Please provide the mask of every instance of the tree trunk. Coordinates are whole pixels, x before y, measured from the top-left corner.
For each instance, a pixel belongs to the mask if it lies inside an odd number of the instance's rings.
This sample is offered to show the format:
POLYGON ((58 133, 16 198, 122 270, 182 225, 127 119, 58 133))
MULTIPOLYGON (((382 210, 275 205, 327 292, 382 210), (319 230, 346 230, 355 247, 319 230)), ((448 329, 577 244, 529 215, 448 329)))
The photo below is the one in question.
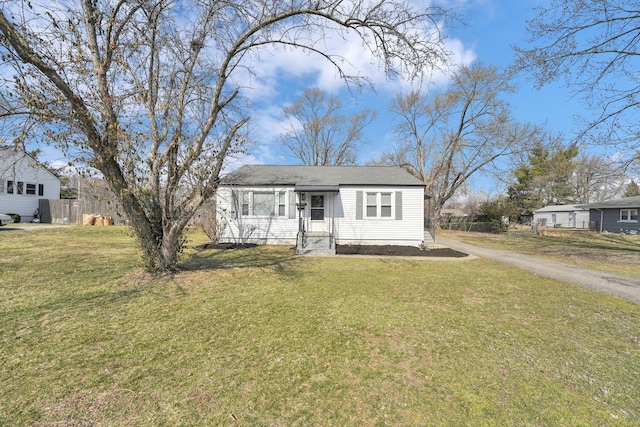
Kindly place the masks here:
POLYGON ((164 213, 168 208, 161 205, 147 194, 137 195, 130 189, 115 160, 109 157, 99 163, 100 170, 104 171, 104 176, 113 192, 119 200, 127 216, 131 222, 132 228, 142 253, 142 261, 145 269, 152 272, 175 271, 183 240, 183 233, 189 219, 185 216, 177 219, 167 218, 163 220, 164 213))
POLYGON ((162 269, 171 271, 175 270, 178 260, 178 256, 182 251, 184 240, 183 236, 184 228, 178 224, 172 223, 166 228, 164 233, 163 233, 161 246, 159 251, 161 256, 160 261, 162 269))
POLYGON ((139 218, 135 221, 132 217, 133 230, 142 251, 142 259, 145 270, 153 272, 158 272, 175 271, 177 266, 178 256, 181 252, 184 241, 183 236, 185 227, 179 222, 173 222, 162 227, 162 224, 145 224, 145 226, 136 226, 136 221, 146 221, 146 218, 139 218))

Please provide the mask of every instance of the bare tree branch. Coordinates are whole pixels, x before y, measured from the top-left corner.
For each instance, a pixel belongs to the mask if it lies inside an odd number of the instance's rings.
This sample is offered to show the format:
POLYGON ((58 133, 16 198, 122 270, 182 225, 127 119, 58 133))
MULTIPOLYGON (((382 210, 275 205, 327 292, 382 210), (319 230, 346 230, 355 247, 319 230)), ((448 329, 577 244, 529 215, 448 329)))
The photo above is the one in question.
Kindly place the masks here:
POLYGON ((518 56, 516 69, 529 71, 533 74, 539 87, 557 80, 563 80, 585 103, 596 115, 587 120, 581 132, 576 136, 575 142, 588 137, 601 144, 613 144, 623 149, 627 147, 636 148, 640 145, 640 130, 636 116, 640 99, 640 71, 638 61, 640 54, 640 1, 634 0, 621 2, 609 0, 555 0, 550 5, 539 9, 539 15, 527 24, 533 47, 514 47, 518 56))
POLYGON ((343 116, 339 112, 342 108, 342 103, 334 96, 327 97, 326 93, 317 88, 309 88, 304 91, 304 95, 298 98, 295 103, 285 108, 283 112, 289 123, 285 131, 280 137, 283 145, 299 160, 306 165, 345 165, 356 164, 358 148, 366 142, 363 131, 376 117, 376 112, 367 109, 349 116, 343 116))
POLYGON ((396 128, 398 150, 395 156, 386 156, 385 160, 405 167, 425 183, 427 194, 431 195, 431 214, 436 219, 441 209, 463 186, 480 173, 498 173, 497 159, 508 158, 521 152, 539 138, 540 130, 527 124, 520 124, 510 117, 508 105, 501 96, 513 90, 507 75, 494 68, 477 64, 470 67, 463 67, 453 76, 451 85, 445 92, 434 95, 431 99, 426 95, 414 92, 396 97, 391 108, 398 116, 400 120, 396 128))
MULTIPOLYGON (((418 78, 438 67, 446 68, 449 55, 439 25, 449 17, 445 10, 433 7, 417 10, 410 0, 226 0, 24 0, 0 1, 0 65, 1 121, 8 117, 39 131, 21 135, 24 141, 44 135, 55 144, 75 152, 79 158, 101 171, 131 220, 148 269, 165 271, 175 268, 183 239, 183 232, 194 213, 216 190, 229 156, 246 150, 251 138, 241 134, 249 122, 243 90, 235 76, 240 72, 254 72, 260 52, 271 47, 302 50, 332 65, 344 80, 356 83, 367 81, 367 75, 349 75, 339 58, 323 44, 332 37, 360 36, 364 52, 379 60, 388 75, 418 78)), ((332 156, 348 159, 363 127, 374 116, 370 112, 347 121, 348 135, 332 156)))

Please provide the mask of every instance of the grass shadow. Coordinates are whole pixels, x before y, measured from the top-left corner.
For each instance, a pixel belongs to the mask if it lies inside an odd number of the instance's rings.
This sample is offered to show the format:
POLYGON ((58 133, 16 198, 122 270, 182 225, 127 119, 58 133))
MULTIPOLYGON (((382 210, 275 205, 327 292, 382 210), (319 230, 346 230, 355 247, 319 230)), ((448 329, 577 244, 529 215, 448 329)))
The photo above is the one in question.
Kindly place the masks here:
MULTIPOLYGON (((567 247, 584 249, 588 252, 604 252, 612 254, 628 254, 632 255, 640 252, 640 241, 634 242, 629 239, 611 234, 599 234, 596 239, 591 236, 573 236, 560 238, 556 236, 542 236, 544 244, 555 249, 565 252, 567 247)), ((541 236, 533 236, 533 239, 528 239, 535 244, 535 239, 539 240, 541 236)))
POLYGON ((17 316, 21 318, 32 316, 39 317, 48 313, 55 313, 67 310, 70 312, 84 312, 104 306, 112 306, 123 301, 130 302, 142 295, 141 288, 120 288, 118 289, 103 289, 91 290, 84 292, 63 292, 57 293, 52 299, 43 299, 37 304, 14 307, 6 312, 8 315, 17 316), (73 306, 73 310, 68 308, 73 306))
POLYGON ((178 265, 180 271, 203 271, 223 269, 262 268, 270 267, 282 272, 300 263, 300 258, 295 256, 295 251, 292 247, 279 246, 237 245, 221 246, 204 244, 194 247, 192 252, 188 253, 178 265))

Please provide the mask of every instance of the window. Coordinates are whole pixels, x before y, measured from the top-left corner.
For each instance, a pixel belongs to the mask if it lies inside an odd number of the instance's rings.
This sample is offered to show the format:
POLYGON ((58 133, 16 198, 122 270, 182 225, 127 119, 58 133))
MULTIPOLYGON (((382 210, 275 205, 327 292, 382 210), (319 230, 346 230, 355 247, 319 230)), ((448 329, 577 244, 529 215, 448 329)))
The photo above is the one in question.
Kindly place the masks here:
POLYGON ((376 193, 367 193, 366 195, 366 217, 373 218, 392 218, 392 192, 376 193))
POLYGON ((275 216, 275 193, 271 193, 253 192, 253 215, 258 216, 275 216))
MULTIPOLYGON (((12 194, 23 195, 23 194, 35 196, 37 194, 43 197, 44 193, 44 186, 40 184, 25 183, 20 181, 6 180, 6 194, 12 194)), ((2 185, 2 189, 0 189, 0 192, 4 191, 4 183, 0 180, 0 185, 2 185)))
POLYGON ((620 221, 627 222, 637 222, 638 220, 638 210, 636 209, 621 209, 620 212, 620 221))
POLYGON ((554 224, 556 224, 557 220, 557 218, 556 214, 551 214, 551 222, 554 224))
POLYGON ((278 195, 278 216, 285 216, 285 210, 286 210, 285 206, 286 202, 285 199, 286 193, 284 192, 279 192, 278 195))
POLYGON ((242 192, 244 193, 241 193, 242 198, 241 207, 242 215, 244 216, 248 216, 250 211, 250 199, 251 193, 247 192, 242 192))
POLYGON ((243 216, 286 216, 286 192, 252 192, 248 191, 241 193, 241 212, 243 216))
POLYGON ((315 221, 319 221, 324 220, 324 195, 311 195, 311 208, 310 212, 311 216, 311 220, 315 221))
POLYGON ((391 193, 381 193, 381 212, 380 216, 383 218, 390 218, 392 209, 391 202, 391 193))
POLYGON ((366 193, 366 216, 369 217, 377 217, 377 193, 366 193))

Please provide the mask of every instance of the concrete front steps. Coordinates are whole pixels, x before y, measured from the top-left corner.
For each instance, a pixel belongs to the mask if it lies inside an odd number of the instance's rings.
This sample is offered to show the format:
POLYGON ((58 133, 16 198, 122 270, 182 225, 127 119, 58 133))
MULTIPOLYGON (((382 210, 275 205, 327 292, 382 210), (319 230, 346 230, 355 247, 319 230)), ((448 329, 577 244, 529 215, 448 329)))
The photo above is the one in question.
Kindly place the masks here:
POLYGON ((300 235, 298 237, 296 247, 296 255, 336 255, 335 247, 335 243, 333 243, 330 233, 312 232, 304 233, 304 237, 300 235))
MULTIPOLYGON (((296 255, 336 255, 335 242, 332 241, 332 237, 330 233, 322 232, 310 232, 304 234, 304 237, 298 236, 296 247, 296 255)), ((436 242, 434 236, 427 230, 424 231, 424 243, 425 245, 436 242)))

